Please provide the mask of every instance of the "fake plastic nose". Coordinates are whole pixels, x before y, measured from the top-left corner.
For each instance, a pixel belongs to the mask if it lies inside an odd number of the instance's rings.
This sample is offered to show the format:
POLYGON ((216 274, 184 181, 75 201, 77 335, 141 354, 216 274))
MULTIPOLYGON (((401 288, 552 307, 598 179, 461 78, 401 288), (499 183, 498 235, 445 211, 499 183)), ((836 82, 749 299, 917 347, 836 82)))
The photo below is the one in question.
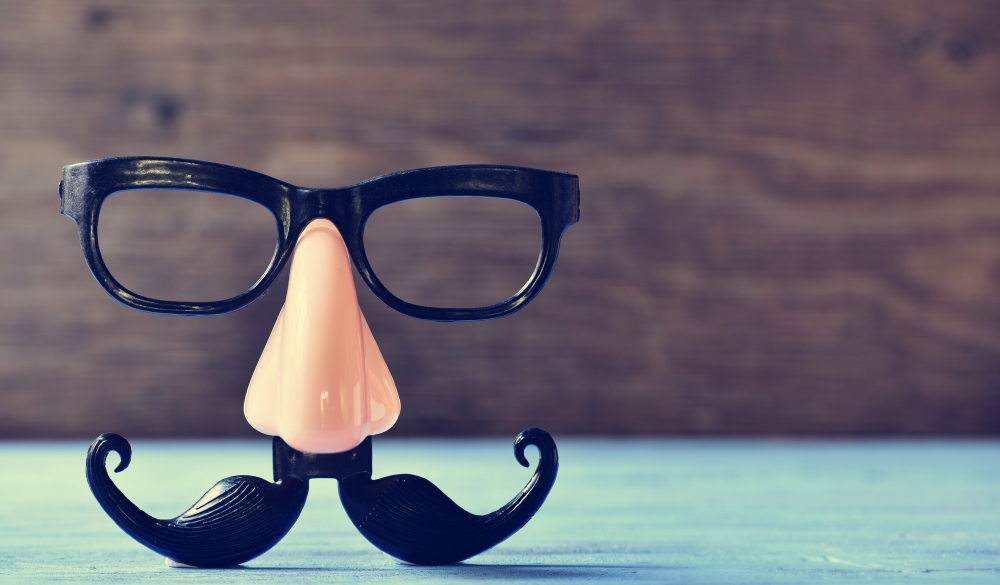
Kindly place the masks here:
POLYGON ((353 449, 369 435, 386 431, 396 422, 400 411, 400 403, 393 380, 358 305, 349 256, 343 239, 336 227, 328 220, 318 218, 308 225, 298 240, 291 264, 287 296, 248 387, 244 408, 246 419, 255 429, 265 434, 279 436, 296 450, 311 453, 335 453, 353 449))

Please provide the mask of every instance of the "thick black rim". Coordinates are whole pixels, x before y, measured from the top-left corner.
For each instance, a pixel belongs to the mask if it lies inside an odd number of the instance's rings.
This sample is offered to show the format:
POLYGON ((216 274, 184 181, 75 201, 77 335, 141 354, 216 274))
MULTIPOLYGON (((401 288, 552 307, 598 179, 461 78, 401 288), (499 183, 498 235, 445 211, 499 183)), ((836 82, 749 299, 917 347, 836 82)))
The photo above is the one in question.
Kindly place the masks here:
POLYGON ((124 157, 78 163, 64 167, 60 191, 63 213, 76 221, 85 258, 98 283, 114 298, 129 307, 148 312, 178 315, 217 315, 239 310, 262 296, 280 274, 302 230, 316 217, 332 220, 344 238, 351 258, 365 283, 379 299, 396 311, 416 318, 438 321, 486 320, 501 317, 523 308, 541 290, 550 275, 557 258, 562 233, 579 219, 578 176, 528 168, 493 165, 466 165, 418 169, 381 176, 349 187, 330 189, 304 189, 249 170, 214 163, 170 158, 124 157), (101 206, 110 194, 133 189, 180 189, 223 193, 253 201, 267 208, 276 220, 278 235, 275 252, 264 274, 249 290, 226 300, 207 302, 175 302, 145 297, 127 289, 111 275, 101 256, 97 230, 101 206), (364 226, 373 212, 383 206, 405 200, 440 196, 472 196, 502 198, 523 202, 535 210, 541 222, 541 248, 535 270, 522 289, 503 302, 478 308, 447 308, 416 305, 396 297, 377 278, 366 256, 363 240, 364 226))

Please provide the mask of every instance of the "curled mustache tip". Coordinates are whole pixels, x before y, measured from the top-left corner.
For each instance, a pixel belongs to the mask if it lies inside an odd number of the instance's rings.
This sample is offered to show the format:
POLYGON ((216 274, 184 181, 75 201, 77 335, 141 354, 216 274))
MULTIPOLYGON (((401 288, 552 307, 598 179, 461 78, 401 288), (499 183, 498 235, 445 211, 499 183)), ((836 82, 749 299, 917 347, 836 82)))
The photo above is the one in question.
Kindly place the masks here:
POLYGON ((523 467, 529 467, 530 464, 525 455, 525 448, 531 445, 536 446, 539 450, 543 461, 549 464, 557 465, 558 461, 558 454, 555 443, 550 434, 543 430, 536 428, 529 428, 518 435, 515 440, 514 445, 514 452, 517 462, 523 467))
POLYGON ((92 444, 88 453, 88 462, 93 458, 98 459, 102 466, 106 464, 107 456, 112 452, 118 453, 120 459, 119 464, 115 467, 114 472, 118 473, 126 469, 129 465, 131 461, 131 447, 128 441, 123 437, 115 433, 107 433, 99 436, 92 444))

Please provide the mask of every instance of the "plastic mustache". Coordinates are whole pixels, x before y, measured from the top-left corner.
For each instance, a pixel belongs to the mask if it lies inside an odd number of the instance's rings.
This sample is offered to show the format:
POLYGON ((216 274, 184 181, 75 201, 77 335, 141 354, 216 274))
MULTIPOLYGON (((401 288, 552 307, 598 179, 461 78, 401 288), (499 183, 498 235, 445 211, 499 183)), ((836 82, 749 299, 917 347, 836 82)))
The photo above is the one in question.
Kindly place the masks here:
POLYGON ((526 468, 529 464, 523 453, 527 445, 535 445, 541 454, 538 466, 525 488, 509 503, 493 513, 481 516, 465 511, 428 480, 412 475, 394 475, 372 481, 372 454, 371 437, 349 452, 330 454, 299 453, 276 436, 273 440, 273 465, 275 484, 253 476, 236 476, 221 480, 187 511, 169 521, 153 518, 134 505, 115 485, 106 470, 106 456, 114 450, 122 458, 114 472, 125 470, 131 459, 131 446, 122 436, 112 433, 99 436, 88 450, 86 469, 88 483, 99 504, 121 529, 148 548, 176 562, 203 568, 235 566, 261 555, 280 541, 298 519, 307 498, 309 479, 330 478, 339 480, 339 493, 347 514, 362 535, 380 550, 404 562, 427 565, 453 564, 485 551, 510 537, 529 521, 545 501, 558 473, 558 452, 551 435, 535 428, 520 432, 514 443, 515 459, 526 468))

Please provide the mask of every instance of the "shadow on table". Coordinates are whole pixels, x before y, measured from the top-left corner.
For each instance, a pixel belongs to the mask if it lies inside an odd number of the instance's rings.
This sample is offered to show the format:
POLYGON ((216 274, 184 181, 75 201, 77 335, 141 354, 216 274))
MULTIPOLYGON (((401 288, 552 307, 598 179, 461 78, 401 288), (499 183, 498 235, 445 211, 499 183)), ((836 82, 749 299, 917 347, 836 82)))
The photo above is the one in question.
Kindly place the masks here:
MULTIPOLYGON (((606 577, 619 574, 624 582, 630 580, 628 576, 667 568, 659 565, 622 565, 530 564, 508 565, 481 565, 460 563, 453 565, 431 567, 399 565, 388 570, 392 572, 413 572, 414 578, 438 577, 443 578, 491 580, 562 580, 573 581, 606 577)), ((252 571, 322 572, 335 571, 341 572, 354 570, 337 567, 241 567, 241 569, 252 571)))

